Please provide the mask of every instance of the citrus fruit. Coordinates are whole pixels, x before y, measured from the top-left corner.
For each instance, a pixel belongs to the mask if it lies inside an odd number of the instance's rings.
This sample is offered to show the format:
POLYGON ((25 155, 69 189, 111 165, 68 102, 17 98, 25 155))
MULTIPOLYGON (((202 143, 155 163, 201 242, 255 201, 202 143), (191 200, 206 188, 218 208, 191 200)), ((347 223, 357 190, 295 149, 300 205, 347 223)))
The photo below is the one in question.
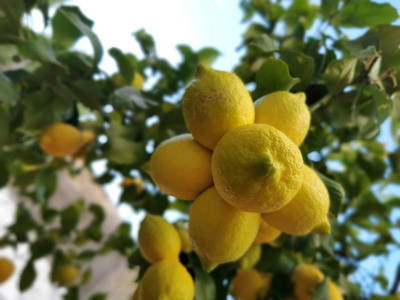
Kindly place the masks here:
POLYGON ((6 281, 13 273, 15 268, 14 264, 10 259, 3 257, 1 257, 0 260, 0 283, 2 283, 6 281))
POLYGON ((58 267, 55 273, 55 280, 59 285, 63 286, 67 286, 71 285, 75 282, 79 275, 79 269, 75 266, 71 264, 66 264, 58 267))
POLYGON ((214 149, 218 142, 225 133, 232 129, 245 124, 249 124, 254 122, 254 108, 252 99, 241 80, 233 73, 214 70, 203 65, 199 65, 196 74, 196 79, 186 90, 183 96, 183 113, 187 128, 198 142, 209 149, 214 149))
POLYGON ((140 300, 192 300, 194 297, 194 284, 191 276, 183 265, 179 261, 166 259, 155 263, 147 269, 140 284, 139 297, 140 300))
POLYGON ((163 259, 178 259, 181 248, 181 243, 179 235, 174 226, 161 217, 149 214, 148 214, 141 224, 138 235, 139 247, 143 255, 149 262, 153 263, 163 259))
POLYGON ((192 247, 190 239, 188 230, 185 228, 178 228, 177 230, 180 237, 181 243, 181 251, 186 252, 184 253, 189 253, 192 251, 192 247))
POLYGON ((237 260, 244 254, 251 245, 257 233, 260 222, 260 214, 246 212, 235 208, 226 203, 219 195, 213 186, 201 194, 194 202, 191 209, 189 219, 189 233, 192 243, 194 249, 200 258, 203 268, 206 272, 210 272, 219 264, 237 260))
POLYGON ((298 192, 288 204, 282 208, 273 212, 262 214, 263 219, 272 226, 286 233, 293 235, 303 235, 307 234, 311 231, 320 234, 330 234, 330 226, 327 218, 327 214, 329 209, 329 194, 324 184, 320 178, 312 169, 305 165, 303 165, 304 180, 298 192))
POLYGON ((263 124, 252 124, 241 126, 231 130, 221 139, 214 151, 212 158, 212 173, 216 189, 223 199, 233 206, 244 211, 264 213, 277 210, 287 204, 299 189, 303 178, 302 168, 303 162, 302 156, 297 146, 281 132, 270 126, 263 124))
POLYGON ((138 284, 134 293, 131 299, 132 300, 140 300, 140 284, 138 284))
POLYGON ((148 171, 154 181, 163 193, 185 200, 193 200, 203 191, 212 185, 211 164, 211 151, 203 147, 198 143, 194 139, 190 134, 184 134, 172 138, 165 141, 158 146, 154 152, 151 158, 148 171))
POLYGON ((85 155, 88 151, 90 147, 90 144, 94 141, 96 137, 95 133, 91 130, 83 130, 85 131, 81 131, 81 137, 80 142, 76 150, 74 151, 73 156, 76 157, 84 157, 85 155))
POLYGON ((143 86, 144 79, 143 77, 140 73, 136 72, 134 73, 134 77, 131 85, 138 90, 141 90, 143 86))
POLYGON ((59 157, 69 155, 73 153, 77 150, 80 144, 82 138, 82 134, 78 129, 71 125, 64 123, 58 122, 60 123, 55 123, 45 128, 39 138, 39 144, 43 151, 47 154, 52 156, 59 157))
POLYGON ((238 267, 241 269, 248 269, 252 268, 256 265, 260 258, 262 249, 260 244, 253 243, 251 246, 245 253, 238 261, 238 267))
POLYGON ((329 287, 329 292, 330 300, 342 300, 344 299, 340 290, 336 284, 329 278, 327 279, 329 287))
POLYGON ((246 300, 251 300, 264 299, 267 295, 271 286, 272 274, 268 273, 262 273, 255 269, 251 269, 247 270, 240 270, 236 276, 232 280, 230 288, 230 293, 235 299, 246 300))
POLYGON ((298 146, 303 142, 308 132, 310 124, 310 113, 305 101, 306 97, 304 93, 296 93, 296 94, 284 91, 279 91, 277 92, 271 93, 259 99, 254 103, 255 107, 255 123, 261 123, 269 125, 281 131, 286 135, 298 146))
POLYGON ((139 196, 143 194, 145 191, 144 185, 144 181, 142 179, 138 178, 131 178, 125 177, 121 184, 121 187, 125 188, 131 186, 135 189, 134 190, 135 195, 139 196))
POLYGON ((297 300, 311 300, 314 292, 318 284, 320 284, 324 279, 324 274, 319 270, 311 264, 301 264, 296 266, 292 272, 291 276, 291 280, 294 284, 294 294, 297 300))
POLYGON ((254 242, 260 244, 273 242, 275 240, 281 235, 281 231, 268 224, 265 220, 261 219, 260 227, 254 242))

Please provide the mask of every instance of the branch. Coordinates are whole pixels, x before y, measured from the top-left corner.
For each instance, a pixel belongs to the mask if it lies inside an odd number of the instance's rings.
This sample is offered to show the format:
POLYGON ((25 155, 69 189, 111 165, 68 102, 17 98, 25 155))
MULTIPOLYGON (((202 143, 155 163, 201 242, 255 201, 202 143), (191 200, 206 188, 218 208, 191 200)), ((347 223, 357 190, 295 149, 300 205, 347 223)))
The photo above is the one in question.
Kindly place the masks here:
POLYGON ((398 288, 400 284, 400 263, 399 266, 398 265, 397 270, 394 282, 392 287, 390 291, 390 295, 395 295, 398 288))

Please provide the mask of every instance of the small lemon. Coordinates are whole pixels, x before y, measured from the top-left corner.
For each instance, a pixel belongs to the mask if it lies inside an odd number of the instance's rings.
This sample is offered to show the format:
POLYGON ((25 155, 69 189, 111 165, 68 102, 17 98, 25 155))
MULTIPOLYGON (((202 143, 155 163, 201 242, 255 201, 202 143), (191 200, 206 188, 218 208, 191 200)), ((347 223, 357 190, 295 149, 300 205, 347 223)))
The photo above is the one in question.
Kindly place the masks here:
POLYGON ((254 108, 252 99, 241 80, 235 74, 221 71, 217 71, 203 65, 199 65, 196 74, 196 79, 186 90, 183 96, 183 111, 184 117, 187 127, 197 141, 204 146, 210 149, 214 149, 216 145, 223 135, 232 129, 245 124, 249 124, 254 122, 254 108))
POLYGON ((290 201, 299 189, 303 179, 303 174, 302 170, 303 162, 302 156, 297 146, 281 132, 270 126, 263 124, 251 124, 238 127, 228 132, 220 141, 214 151, 212 158, 212 173, 216 189, 223 199, 233 206, 244 211, 264 213, 280 209, 290 201))
POLYGON ((190 253, 192 250, 192 245, 190 239, 188 230, 185 228, 178 228, 177 230, 181 240, 181 251, 185 252, 186 253, 190 253))
POLYGON ((328 277, 329 292, 330 300, 342 300, 344 299, 340 290, 336 284, 329 278, 328 277))
POLYGON ((230 293, 235 299, 242 300, 253 300, 264 299, 268 294, 271 286, 272 274, 270 273, 262 273, 255 269, 251 269, 247 270, 240 270, 236 276, 232 280, 230 288, 230 293))
POLYGON ((83 130, 85 131, 81 131, 81 139, 79 144, 77 148, 72 155, 75 157, 84 157, 88 151, 90 147, 90 144, 94 141, 96 136, 94 132, 95 131, 89 130, 83 130))
POLYGON ((6 281, 14 272, 15 267, 13 262, 9 259, 4 257, 1 257, 0 260, 0 283, 2 283, 6 281))
POLYGON ((152 155, 149 166, 149 172, 152 178, 162 192, 183 200, 194 200, 199 194, 212 185, 211 164, 211 151, 203 147, 198 143, 194 139, 190 134, 184 134, 172 138, 165 141, 158 146, 152 155))
POLYGON ((155 263, 147 269, 141 282, 139 290, 140 300, 192 300, 194 297, 194 283, 191 276, 183 265, 178 260, 170 260, 166 259, 155 263))
POLYGON ((268 243, 275 241, 281 234, 282 232, 279 230, 268 224, 265 220, 261 219, 260 227, 257 235, 254 242, 259 244, 268 243))
POLYGON ((261 123, 269 125, 281 131, 286 135, 298 146, 304 141, 309 129, 311 116, 305 101, 306 97, 304 93, 292 93, 283 91, 279 91, 267 95, 259 99, 254 103, 255 107, 255 123, 261 123))
POLYGON ((55 280, 59 285, 64 286, 69 286, 73 284, 75 282, 79 275, 79 269, 75 266, 71 264, 66 264, 58 267, 55 273, 55 280))
POLYGON ((261 251, 262 253, 261 245, 259 244, 253 243, 251 246, 245 253, 238 261, 238 265, 240 269, 249 269, 254 267, 257 263, 261 257, 261 251))
POLYGON ((292 272, 291 276, 291 280, 294 284, 294 294, 297 300, 311 300, 313 294, 318 284, 320 284, 324 279, 324 274, 314 266, 310 264, 301 264, 296 266, 292 272))
POLYGON ((64 123, 58 122, 60 123, 55 123, 45 128, 39 138, 39 144, 42 149, 45 153, 55 157, 59 157, 69 155, 74 153, 78 148, 81 142, 82 138, 82 134, 78 129, 71 125, 64 123))
POLYGON ((320 234, 330 234, 330 226, 327 218, 327 214, 329 209, 329 194, 324 184, 320 178, 312 169, 305 165, 303 167, 304 178, 305 178, 299 190, 292 200, 284 207, 276 211, 268 213, 262 215, 263 219, 267 221, 272 226, 286 233, 293 235, 303 235, 307 234, 311 231, 320 234))
POLYGON ((134 73, 134 77, 131 85, 138 90, 141 90, 143 86, 144 79, 143 77, 140 73, 136 72, 134 73))
POLYGON ((179 235, 175 227, 164 219, 162 217, 148 214, 143 221, 139 230, 138 237, 139 247, 143 255, 149 262, 154 263, 163 259, 176 259, 177 261, 181 248, 181 243, 179 235))
POLYGON ((121 187, 125 188, 129 186, 133 186, 134 188, 135 194, 138 196, 142 195, 145 191, 144 185, 144 181, 142 179, 138 178, 127 178, 129 177, 125 178, 124 179, 120 185, 121 187))
POLYGON ((246 212, 235 208, 226 203, 219 195, 213 186, 201 194, 194 202, 190 211, 189 224, 189 233, 192 243, 194 249, 200 258, 203 268, 206 272, 210 272, 219 264, 237 260, 246 252, 253 242, 258 230, 260 223, 260 214, 246 212))

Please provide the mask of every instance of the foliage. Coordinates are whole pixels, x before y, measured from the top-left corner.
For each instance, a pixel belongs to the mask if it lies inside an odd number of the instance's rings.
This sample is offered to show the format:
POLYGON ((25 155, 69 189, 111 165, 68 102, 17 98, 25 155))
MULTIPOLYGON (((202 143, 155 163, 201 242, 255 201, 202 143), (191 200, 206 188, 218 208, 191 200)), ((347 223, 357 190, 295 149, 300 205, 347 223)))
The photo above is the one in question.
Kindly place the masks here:
MULTIPOLYGON (((104 219, 104 209, 98 205, 88 205, 81 199, 60 211, 52 208, 49 200, 57 186, 56 174, 62 170, 74 176, 81 171, 75 159, 49 158, 40 149, 37 142, 39 134, 47 125, 60 121, 94 131, 98 137, 86 154, 85 165, 90 168, 96 161, 107 159, 107 170, 95 180, 100 184, 110 183, 118 176, 130 177, 134 170, 146 181, 145 193, 136 193, 132 186, 126 186, 119 200, 137 211, 141 210, 160 215, 169 208, 187 213, 190 207, 186 202, 170 199, 155 187, 144 168, 151 154, 149 148, 174 135, 186 132, 181 110, 181 92, 192 79, 199 62, 210 64, 220 54, 214 48, 206 48, 196 51, 185 45, 177 46, 183 60, 176 67, 157 55, 155 41, 145 30, 133 33, 144 54, 143 59, 115 48, 105 50, 92 28, 93 22, 75 6, 58 5, 54 16, 49 14, 50 0, 5 0, 0 2, 0 162, 0 188, 11 180, 30 205, 37 208, 40 218, 34 218, 25 202, 18 203, 15 222, 1 238, 0 245, 16 247, 17 243, 29 243, 32 255, 22 274, 19 285, 20 290, 29 289, 36 276, 34 261, 45 256, 53 256, 53 273, 57 266, 70 262, 79 264, 110 251, 117 251, 126 256, 131 267, 141 265, 140 278, 149 265, 141 256, 130 234, 130 224, 122 224, 112 236, 103 236, 100 229, 104 219), (131 82, 136 72, 156 81, 150 88, 140 91, 128 85, 120 87, 115 80, 116 74, 106 74, 98 67, 102 57, 107 54, 113 57, 125 82, 131 82), (39 35, 23 22, 23 16, 33 9, 38 9, 53 32, 51 36, 39 35), (92 54, 75 51, 73 46, 81 37, 88 38, 92 47, 92 54), (77 226, 85 210, 93 215, 92 222, 83 228, 77 226), (98 244, 100 251, 80 250, 89 241, 98 244)), ((396 224, 389 218, 400 203, 399 195, 384 196, 385 187, 400 185, 400 96, 397 85, 400 80, 400 27, 390 24, 400 16, 389 3, 379 4, 369 0, 322 0, 320 5, 313 5, 307 0, 293 0, 289 5, 270 0, 241 0, 241 5, 248 28, 244 35, 242 47, 246 52, 234 70, 252 91, 253 100, 267 93, 279 90, 304 91, 312 114, 310 133, 301 148, 306 163, 318 170, 330 192, 332 233, 329 238, 311 234, 300 237, 283 236, 273 245, 264 245, 258 270, 275 273, 270 295, 280 300, 292 290, 287 278, 297 261, 313 262, 340 285, 347 299, 393 299, 397 287, 387 286, 388 280, 383 273, 369 276, 386 291, 387 296, 377 296, 365 285, 360 293, 361 280, 357 276, 361 262, 372 255, 385 255, 400 244, 391 230, 396 224), (395 149, 389 151, 378 139, 383 122, 390 122, 395 149), (368 28, 363 35, 355 39, 346 37, 346 28, 368 28), (362 233, 375 236, 375 244, 364 238, 362 233)), ((236 271, 234 263, 222 265, 210 274, 203 272, 197 255, 181 253, 181 260, 194 275, 196 288, 196 299, 225 299, 228 288, 225 281, 233 278, 236 271)), ((77 299, 79 287, 90 280, 90 270, 86 270, 81 283, 70 288, 66 299, 77 299)), ((322 300, 327 289, 322 287, 316 292, 322 300)), ((106 295, 98 294, 91 299, 105 299, 106 295)))

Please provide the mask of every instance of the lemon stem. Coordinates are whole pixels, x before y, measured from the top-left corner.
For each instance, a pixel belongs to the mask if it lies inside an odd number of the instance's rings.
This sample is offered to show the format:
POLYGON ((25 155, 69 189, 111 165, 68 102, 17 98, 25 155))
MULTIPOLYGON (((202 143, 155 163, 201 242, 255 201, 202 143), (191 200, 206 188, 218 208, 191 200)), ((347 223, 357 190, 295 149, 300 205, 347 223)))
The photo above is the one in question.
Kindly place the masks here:
POLYGON ((258 161, 256 169, 257 169, 257 173, 263 176, 267 176, 267 177, 274 174, 277 170, 276 166, 274 165, 270 156, 269 155, 265 155, 261 158, 262 159, 258 161))

